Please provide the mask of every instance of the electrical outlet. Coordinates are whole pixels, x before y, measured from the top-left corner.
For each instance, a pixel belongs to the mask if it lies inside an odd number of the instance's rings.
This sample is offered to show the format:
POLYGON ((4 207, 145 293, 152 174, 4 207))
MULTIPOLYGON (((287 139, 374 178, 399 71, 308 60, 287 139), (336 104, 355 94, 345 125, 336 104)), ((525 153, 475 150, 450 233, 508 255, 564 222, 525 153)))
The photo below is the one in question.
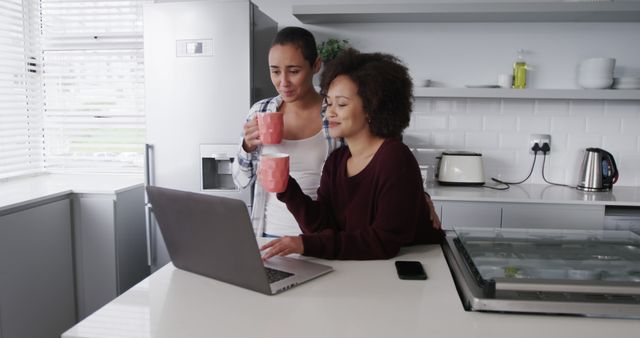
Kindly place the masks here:
MULTIPOLYGON (((534 150, 531 150, 535 143, 539 143, 538 144, 541 148, 543 144, 546 143, 551 147, 551 136, 548 134, 531 134, 530 137, 529 148, 529 152, 530 154, 534 154, 534 150)), ((546 152, 549 153, 550 151, 546 152)))

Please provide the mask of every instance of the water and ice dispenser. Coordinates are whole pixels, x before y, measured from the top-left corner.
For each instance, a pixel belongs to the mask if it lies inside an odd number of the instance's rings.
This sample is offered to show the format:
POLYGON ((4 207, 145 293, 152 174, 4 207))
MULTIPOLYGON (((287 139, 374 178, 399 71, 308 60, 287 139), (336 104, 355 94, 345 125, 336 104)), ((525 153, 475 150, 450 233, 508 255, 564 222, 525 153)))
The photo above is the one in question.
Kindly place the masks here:
POLYGON ((236 155, 238 148, 238 144, 200 144, 201 170, 201 189, 205 192, 227 197, 242 199, 250 206, 251 200, 251 188, 240 189, 235 185, 232 175, 232 167, 233 163, 236 159, 236 155))
POLYGON ((231 190, 235 190, 237 189, 233 181, 231 169, 234 158, 223 152, 219 153, 206 154, 201 157, 202 161, 202 189, 205 190, 214 189, 231 190))

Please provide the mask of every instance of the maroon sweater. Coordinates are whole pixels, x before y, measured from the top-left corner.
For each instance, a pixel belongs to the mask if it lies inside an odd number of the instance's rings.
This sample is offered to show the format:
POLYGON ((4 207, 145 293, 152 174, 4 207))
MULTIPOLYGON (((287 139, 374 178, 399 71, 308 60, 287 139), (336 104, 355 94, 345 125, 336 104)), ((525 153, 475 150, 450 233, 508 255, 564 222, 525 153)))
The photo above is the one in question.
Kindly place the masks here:
POLYGON ((422 186, 422 182, 418 164, 408 147, 398 140, 386 139, 370 162, 360 173, 351 177, 347 177, 347 161, 351 156, 349 148, 345 146, 334 151, 325 162, 316 202, 304 194, 295 180, 290 177, 286 191, 277 194, 278 199, 285 203, 298 222, 303 232, 304 255, 333 259, 386 259, 396 256, 402 246, 421 243, 439 243, 442 238, 442 232, 432 228, 422 186))

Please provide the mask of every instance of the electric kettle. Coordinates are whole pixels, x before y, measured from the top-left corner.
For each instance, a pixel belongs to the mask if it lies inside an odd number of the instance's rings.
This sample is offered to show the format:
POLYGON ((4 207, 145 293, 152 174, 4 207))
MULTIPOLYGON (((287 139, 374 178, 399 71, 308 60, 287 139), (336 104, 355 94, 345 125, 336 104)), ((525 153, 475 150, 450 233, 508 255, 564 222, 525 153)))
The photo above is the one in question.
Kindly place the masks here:
POLYGON ((610 191, 613 185, 617 182, 619 173, 613 156, 605 150, 598 148, 587 148, 580 168, 577 189, 585 191, 595 192, 602 191, 610 191))

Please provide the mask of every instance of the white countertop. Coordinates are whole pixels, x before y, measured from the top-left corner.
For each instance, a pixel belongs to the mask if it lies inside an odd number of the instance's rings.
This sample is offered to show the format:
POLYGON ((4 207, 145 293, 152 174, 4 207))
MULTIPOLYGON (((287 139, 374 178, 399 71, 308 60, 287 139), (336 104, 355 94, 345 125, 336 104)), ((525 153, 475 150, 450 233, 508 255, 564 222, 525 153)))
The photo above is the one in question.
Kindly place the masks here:
MULTIPOLYGON (((621 206, 640 206, 640 187, 615 186, 611 192, 585 192, 570 188, 541 184, 532 184, 512 185, 509 190, 501 191, 476 187, 460 187, 442 186, 431 182, 428 187, 428 191, 434 201, 504 202, 513 203, 587 204, 621 206)), ((44 174, 36 176, 5 180, 0 180, 0 212, 72 193, 103 194, 114 194, 141 186, 144 180, 142 175, 121 174, 44 174)))
POLYGON ((397 260, 421 260, 429 277, 427 281, 407 281, 397 279, 393 260, 365 261, 328 261, 317 259, 312 260, 333 266, 335 271, 275 296, 268 296, 176 269, 171 263, 167 265, 63 334, 64 338, 112 337, 160 338, 165 337, 324 337, 464 337, 520 338, 559 337, 636 337, 640 331, 640 320, 632 320, 536 315, 466 312, 463 309, 452 278, 440 247, 431 245, 403 249, 397 260))
POLYGON ((513 185, 507 190, 496 190, 479 187, 456 187, 439 185, 431 182, 427 187, 427 191, 434 201, 461 201, 486 202, 531 203, 575 204, 613 205, 622 206, 640 206, 640 187, 622 186, 614 186, 611 192, 585 192, 573 188, 543 184, 527 184, 513 185))
POLYGON ((144 185, 143 175, 108 174, 44 174, 42 175, 0 181, 0 212, 25 205, 30 204, 68 194, 73 193, 104 194, 114 194, 144 185))

